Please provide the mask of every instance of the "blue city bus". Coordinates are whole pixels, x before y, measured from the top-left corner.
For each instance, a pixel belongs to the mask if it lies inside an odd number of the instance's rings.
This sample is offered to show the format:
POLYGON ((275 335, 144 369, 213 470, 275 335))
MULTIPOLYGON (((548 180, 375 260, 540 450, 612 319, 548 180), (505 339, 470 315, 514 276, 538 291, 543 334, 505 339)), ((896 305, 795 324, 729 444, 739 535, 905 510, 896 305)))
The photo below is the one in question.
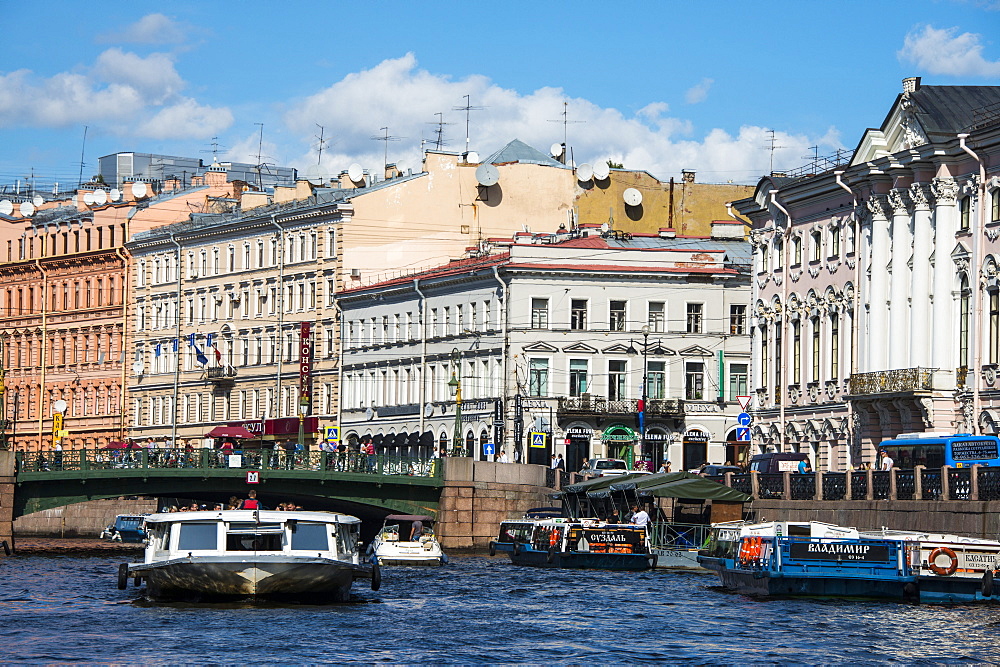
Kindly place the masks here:
POLYGON ((1000 437, 985 435, 957 434, 953 435, 932 437, 916 437, 904 436, 889 440, 883 440, 879 446, 879 450, 884 450, 893 460, 895 467, 907 469, 920 465, 930 468, 939 468, 945 465, 957 468, 966 468, 976 464, 986 466, 1000 466, 1000 437))

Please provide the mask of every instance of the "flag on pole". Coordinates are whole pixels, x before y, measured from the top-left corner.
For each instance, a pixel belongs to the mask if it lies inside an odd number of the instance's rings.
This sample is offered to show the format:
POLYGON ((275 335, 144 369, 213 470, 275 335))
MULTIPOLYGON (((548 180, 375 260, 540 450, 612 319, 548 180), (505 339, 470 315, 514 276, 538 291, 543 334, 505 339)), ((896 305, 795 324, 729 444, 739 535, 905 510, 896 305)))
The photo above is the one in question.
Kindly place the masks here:
POLYGON ((179 346, 179 342, 177 338, 176 338, 174 339, 173 340, 173 352, 178 352, 179 346))
POLYGON ((161 356, 162 350, 162 345, 161 343, 157 343, 155 347, 155 357, 159 358, 161 356))
POLYGON ((217 346, 214 346, 214 351, 218 367, 222 365, 222 354, 220 350, 219 350, 217 346))
POLYGON ((206 343, 206 347, 209 348, 213 347, 213 333, 209 333, 207 334, 206 343))
POLYGON ((194 347, 196 343, 195 342, 196 333, 192 333, 190 334, 189 335, 189 346, 190 346, 194 347))

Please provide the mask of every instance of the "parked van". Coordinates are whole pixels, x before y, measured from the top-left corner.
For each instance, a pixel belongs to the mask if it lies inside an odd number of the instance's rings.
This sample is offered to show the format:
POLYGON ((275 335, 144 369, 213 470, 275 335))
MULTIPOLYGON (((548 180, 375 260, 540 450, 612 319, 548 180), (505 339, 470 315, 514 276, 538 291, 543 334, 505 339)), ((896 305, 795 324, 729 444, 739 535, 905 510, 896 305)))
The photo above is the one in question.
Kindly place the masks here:
POLYGON ((797 472, 800 461, 809 461, 808 455, 804 453, 788 452, 769 452, 762 454, 755 455, 751 458, 749 470, 764 473, 797 472))

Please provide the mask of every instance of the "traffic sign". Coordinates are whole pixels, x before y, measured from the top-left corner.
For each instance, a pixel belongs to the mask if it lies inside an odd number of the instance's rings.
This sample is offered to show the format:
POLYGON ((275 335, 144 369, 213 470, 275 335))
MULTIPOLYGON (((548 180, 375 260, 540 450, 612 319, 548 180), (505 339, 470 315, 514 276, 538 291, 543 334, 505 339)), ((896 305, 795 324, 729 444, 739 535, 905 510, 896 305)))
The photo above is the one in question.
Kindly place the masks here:
POLYGON ((743 412, 747 411, 748 407, 752 401, 752 396, 736 396, 737 399, 740 405, 743 412))
POLYGON ((339 427, 325 427, 324 440, 335 442, 339 441, 339 435, 340 431, 339 427))
POLYGON ((494 443, 483 443, 483 452, 484 456, 489 457, 494 456, 495 450, 494 443))
POLYGON ((533 448, 545 448, 546 444, 546 434, 539 432, 531 432, 531 445, 529 445, 533 448))
POLYGON ((736 427, 736 437, 737 441, 744 442, 751 442, 750 427, 736 427))
POLYGON ((752 421, 751 416, 745 412, 741 412, 737 417, 737 422, 742 426, 750 426, 752 421))
POLYGON ((251 484, 260 484, 260 471, 251 470, 247 471, 246 478, 246 483, 251 484))

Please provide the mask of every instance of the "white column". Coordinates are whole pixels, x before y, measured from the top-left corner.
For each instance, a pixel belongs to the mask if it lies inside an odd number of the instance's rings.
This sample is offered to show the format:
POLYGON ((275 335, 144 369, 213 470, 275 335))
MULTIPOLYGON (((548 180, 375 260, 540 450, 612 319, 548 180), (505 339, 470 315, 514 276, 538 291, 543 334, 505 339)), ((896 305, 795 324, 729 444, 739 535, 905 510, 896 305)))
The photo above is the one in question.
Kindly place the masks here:
POLYGON ((913 224, 913 254, 911 284, 910 337, 910 354, 908 367, 927 367, 931 365, 930 354, 930 329, 927 325, 930 320, 931 296, 930 292, 932 228, 929 202, 931 198, 930 185, 923 183, 915 183, 910 186, 910 196, 914 205, 913 224))
POLYGON ((952 178, 935 178, 932 183, 933 194, 936 199, 933 218, 935 235, 932 317, 931 364, 936 369, 935 378, 940 378, 944 382, 935 382, 935 386, 948 386, 954 367, 956 343, 954 331, 956 313, 952 293, 953 289, 954 269, 951 253, 955 244, 955 233, 958 225, 956 201, 959 186, 952 178))
POLYGON ((910 231, 909 197, 906 190, 894 189, 889 192, 888 199, 893 210, 890 296, 889 347, 888 367, 892 369, 904 368, 908 367, 908 354, 910 325, 908 291, 910 284, 910 273, 909 262, 913 240, 910 231))
POLYGON ((870 276, 870 308, 866 335, 868 348, 867 372, 878 371, 887 369, 888 328, 888 284, 889 250, 890 243, 887 196, 883 195, 874 195, 867 201, 872 217, 872 228, 870 276))
POLYGON ((854 339, 856 347, 857 365, 851 367, 851 372, 867 372, 870 367, 870 345, 868 332, 870 328, 871 279, 869 273, 872 248, 872 222, 870 213, 866 204, 861 202, 855 209, 855 218, 857 222, 856 250, 857 276, 856 294, 854 299, 855 309, 854 325, 857 329, 854 339))

